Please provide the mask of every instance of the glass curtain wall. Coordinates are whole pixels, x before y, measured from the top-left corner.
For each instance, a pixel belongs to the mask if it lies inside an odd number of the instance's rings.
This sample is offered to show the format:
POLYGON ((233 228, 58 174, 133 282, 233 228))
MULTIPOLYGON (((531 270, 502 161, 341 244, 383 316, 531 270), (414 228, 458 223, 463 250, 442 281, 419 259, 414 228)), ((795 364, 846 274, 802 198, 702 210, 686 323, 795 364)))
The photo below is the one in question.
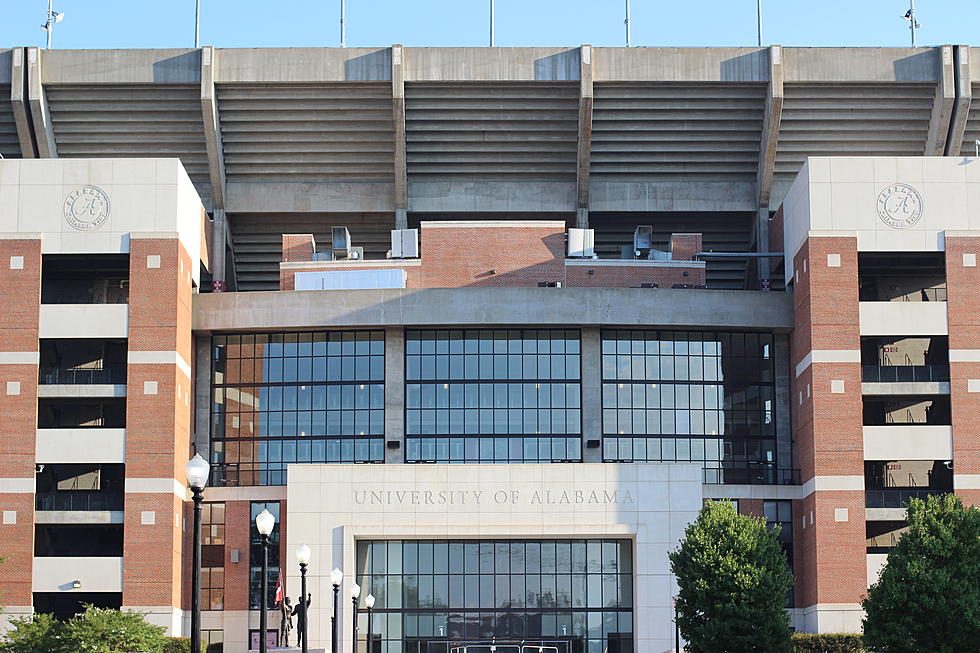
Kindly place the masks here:
POLYGON ((526 462, 581 461, 581 388, 580 333, 576 330, 485 330, 407 330, 406 335, 406 456, 408 462, 526 462))
POLYGON ((212 485, 284 485, 286 465, 293 463, 356 462, 382 462, 384 422, 384 331, 320 331, 316 332, 221 335, 212 338, 212 485))
POLYGON ((562 653, 632 652, 633 614, 633 557, 631 540, 398 540, 357 542, 357 582, 362 586, 359 631, 362 641, 367 631, 364 597, 370 592, 376 599, 372 623, 376 653, 432 653, 462 642, 523 641, 529 644, 556 645, 562 653))
POLYGON ((603 426, 603 457, 605 461, 702 462, 707 483, 777 483, 776 442, 773 335, 759 333, 639 330, 608 330, 602 332, 603 426))

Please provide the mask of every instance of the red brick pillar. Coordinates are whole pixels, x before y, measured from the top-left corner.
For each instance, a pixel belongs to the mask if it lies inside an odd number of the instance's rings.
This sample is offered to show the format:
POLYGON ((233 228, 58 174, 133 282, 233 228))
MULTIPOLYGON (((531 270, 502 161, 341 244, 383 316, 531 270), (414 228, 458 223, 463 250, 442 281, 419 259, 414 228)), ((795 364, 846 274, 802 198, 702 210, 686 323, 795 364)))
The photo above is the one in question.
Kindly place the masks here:
POLYGON ((127 399, 126 493, 123 606, 148 612, 152 621, 169 627, 175 634, 182 629, 182 610, 187 608, 182 600, 184 505, 186 486, 184 468, 190 454, 191 342, 191 258, 176 238, 133 238, 130 243, 130 279, 127 399))
POLYGON ((810 237, 794 258, 795 327, 791 340, 793 426, 797 464, 801 471, 804 499, 794 507, 797 572, 797 606, 803 609, 805 629, 810 632, 860 631, 860 602, 867 588, 865 532, 864 467, 857 254, 856 237, 810 237))
POLYGON ((948 232, 945 239, 946 247, 947 302, 950 357, 950 382, 952 415, 954 488, 966 504, 980 505, 980 294, 980 267, 976 267, 980 254, 980 236, 955 236, 948 232))
POLYGON ((24 234, 22 239, 0 239, 0 300, 5 314, 0 323, 0 421, 0 515, 0 553, 7 559, 0 567, 0 587, 4 609, 0 621, 0 632, 8 619, 31 613, 34 533, 35 448, 37 422, 37 403, 41 262, 41 240, 38 234, 24 234))

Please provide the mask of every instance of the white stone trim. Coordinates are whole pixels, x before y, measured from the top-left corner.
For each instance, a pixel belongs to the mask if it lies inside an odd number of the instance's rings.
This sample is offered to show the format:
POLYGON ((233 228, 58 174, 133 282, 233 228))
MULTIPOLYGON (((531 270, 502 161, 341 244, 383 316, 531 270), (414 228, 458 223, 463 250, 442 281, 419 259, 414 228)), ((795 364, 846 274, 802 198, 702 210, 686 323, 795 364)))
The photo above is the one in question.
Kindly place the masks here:
POLYGON ((30 478, 0 478, 0 494, 12 493, 17 494, 25 493, 30 494, 35 493, 36 479, 32 477, 30 478))
POLYGON ((705 261, 683 260, 658 261, 654 260, 616 259, 565 259, 565 266, 588 267, 636 267, 659 268, 703 268, 707 265, 705 261))
POLYGON ((161 231, 157 232, 130 232, 129 236, 131 240, 134 239, 161 239, 172 240, 176 239, 179 240, 180 236, 179 232, 173 231, 161 231))
POLYGON ((802 497, 804 498, 817 491, 864 491, 865 487, 865 480, 863 475, 846 476, 816 476, 803 483, 802 488, 802 497))
POLYGON ((175 365, 189 378, 191 378, 191 367, 178 351, 142 351, 130 350, 127 355, 127 363, 131 365, 138 364, 152 364, 175 365))
POLYGON ((0 365, 10 364, 11 365, 39 365, 39 351, 31 352, 0 352, 0 365))
POLYGON ((347 267, 370 268, 378 268, 385 269, 390 268, 421 267, 422 261, 416 258, 411 259, 394 258, 382 260, 337 260, 331 261, 325 260, 303 261, 280 262, 280 270, 301 270, 330 271, 335 268, 342 269, 347 267))
MULTIPOLYGON (((705 499, 727 499, 735 497, 743 499, 786 500, 799 500, 803 498, 801 485, 747 485, 735 484, 731 485, 705 484, 702 488, 702 494, 705 499)), ((209 498, 213 491, 209 489, 209 498)))
POLYGON ((980 393, 980 379, 968 379, 967 389, 968 393, 980 393))
MULTIPOLYGON (((838 253, 831 253, 827 255, 827 266, 830 268, 837 268, 841 267, 841 255, 838 253)), ((804 269, 805 272, 805 266, 804 269)))
POLYGON ((806 354, 796 366, 796 376, 798 377, 813 363, 861 363, 861 352, 858 348, 857 350, 812 350, 806 354))
POLYGON ((905 520, 907 516, 907 512, 905 508, 865 508, 865 517, 866 521, 901 521, 905 520))
POLYGON ((954 490, 975 490, 980 489, 980 474, 954 474, 953 479, 954 490))
POLYGON ((2 232, 0 235, 0 240, 42 240, 42 233, 32 232, 2 232))
POLYGON ((976 253, 964 253, 962 256, 962 261, 963 267, 976 267, 976 253))
POLYGON ((21 255, 17 255, 15 256, 10 256, 9 261, 9 269, 14 270, 24 270, 24 257, 21 255))
POLYGON ((21 394, 21 383, 18 381, 6 381, 6 394, 10 396, 15 396, 21 394))
POLYGON ((809 230, 807 234, 807 238, 816 238, 820 237, 835 238, 852 238, 857 239, 858 236, 857 231, 849 231, 843 230, 839 231, 831 230, 809 230))
POLYGON ((187 500, 188 489, 176 479, 170 478, 125 478, 125 493, 166 494, 173 494, 183 500, 187 500))
POLYGON ((4 510, 2 513, 2 525, 16 525, 17 521, 17 511, 13 510, 4 510))
POLYGON ((980 349, 950 349, 948 353, 950 363, 951 362, 980 362, 980 349))
POLYGON ((420 221, 420 228, 537 228, 547 227, 560 229, 564 233, 567 224, 563 221, 545 220, 486 220, 484 221, 420 221))

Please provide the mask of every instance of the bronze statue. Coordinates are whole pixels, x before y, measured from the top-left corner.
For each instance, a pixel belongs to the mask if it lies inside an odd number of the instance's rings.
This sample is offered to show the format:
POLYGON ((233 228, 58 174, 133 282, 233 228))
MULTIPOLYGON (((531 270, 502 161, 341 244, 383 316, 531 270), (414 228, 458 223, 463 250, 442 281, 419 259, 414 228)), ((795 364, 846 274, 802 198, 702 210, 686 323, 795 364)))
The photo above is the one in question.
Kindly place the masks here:
POLYGON ((293 607, 290 602, 288 595, 280 604, 281 619, 280 628, 281 639, 282 645, 288 647, 289 643, 290 633, 293 628, 293 623, 292 619, 293 611, 293 607))
POLYGON ((306 622, 306 618, 309 607, 311 603, 311 595, 308 592, 305 603, 302 598, 297 603, 293 610, 292 614, 297 617, 297 621, 296 625, 297 629, 297 646, 301 648, 303 641, 306 622))

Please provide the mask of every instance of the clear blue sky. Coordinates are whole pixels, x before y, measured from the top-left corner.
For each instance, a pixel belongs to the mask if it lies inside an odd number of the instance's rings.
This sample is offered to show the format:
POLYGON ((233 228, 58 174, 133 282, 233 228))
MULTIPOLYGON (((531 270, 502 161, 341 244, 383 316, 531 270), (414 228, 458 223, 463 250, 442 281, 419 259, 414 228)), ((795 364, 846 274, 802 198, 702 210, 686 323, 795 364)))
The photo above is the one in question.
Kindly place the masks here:
MULTIPOLYGON (((909 44, 908 23, 900 18, 908 7, 908 0, 764 0, 764 43, 806 46, 903 46, 909 44)), ((164 48, 193 46, 194 0, 55 0, 55 10, 65 12, 65 20, 55 27, 55 48, 164 48)), ((401 43, 408 46, 487 46, 489 0, 347 0, 348 46, 379 46, 401 43)), ((201 43, 224 47, 339 46, 339 0, 202 0, 201 43)), ((619 46, 624 44, 624 0, 496 0, 496 44, 500 46, 573 45, 619 46)), ((756 45, 756 0, 632 0, 633 45, 650 46, 756 45)), ((919 45, 975 44, 980 28, 980 0, 918 0, 919 45)), ((44 44, 45 33, 41 30, 47 0, 0 0, 0 47, 44 44)))

